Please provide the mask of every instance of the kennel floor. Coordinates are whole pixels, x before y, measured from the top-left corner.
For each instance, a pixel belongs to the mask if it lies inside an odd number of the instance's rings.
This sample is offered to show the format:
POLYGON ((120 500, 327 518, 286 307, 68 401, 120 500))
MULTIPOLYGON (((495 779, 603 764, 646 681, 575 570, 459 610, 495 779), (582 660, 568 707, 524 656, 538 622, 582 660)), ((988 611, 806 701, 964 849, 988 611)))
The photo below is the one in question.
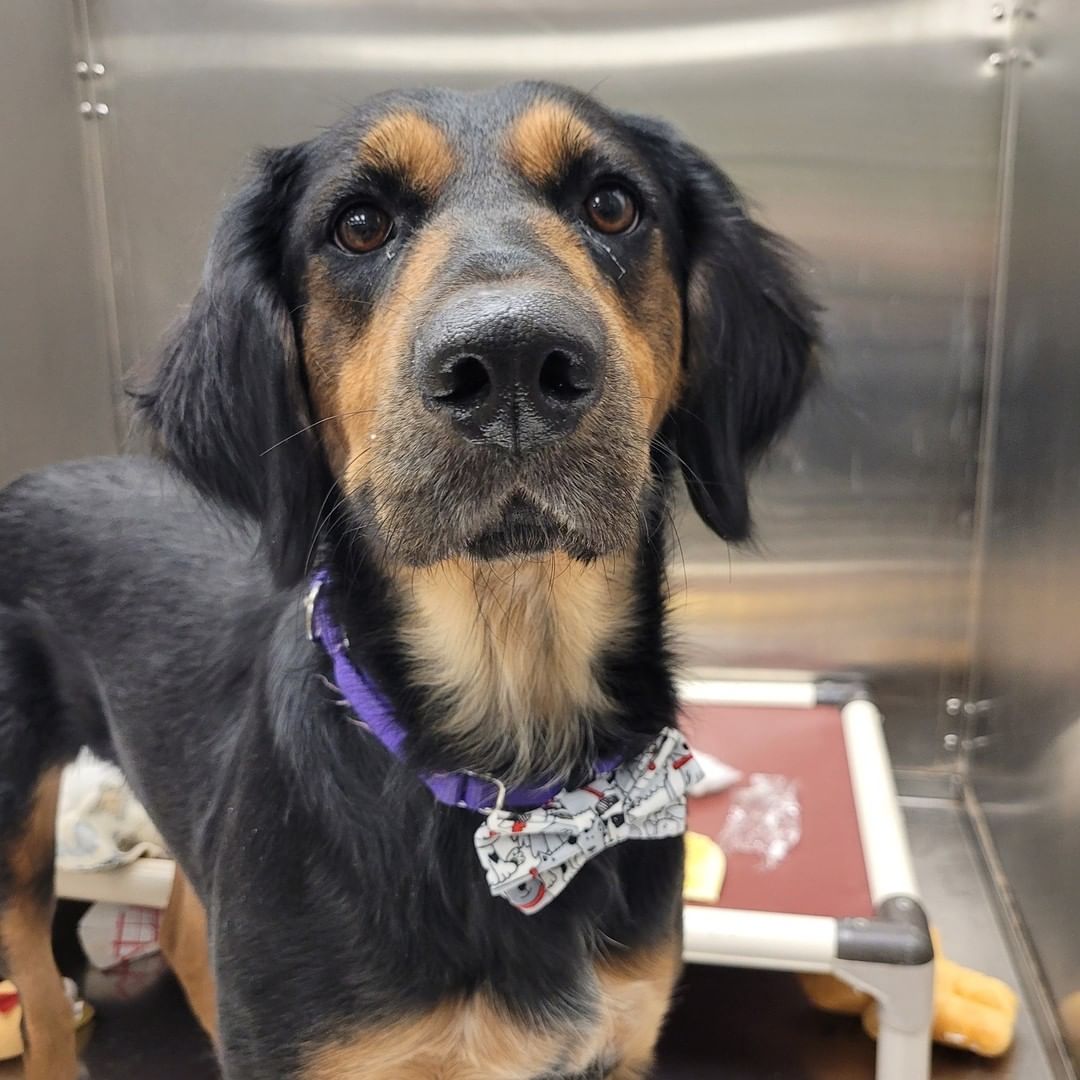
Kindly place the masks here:
MULTIPOLYGON (((690 966, 663 1042, 656 1080, 873 1080, 874 1050, 856 1021, 820 1015, 806 1004, 793 977, 782 973, 690 966)), ((98 1017, 82 1038, 82 1053, 91 1080, 219 1080, 210 1048, 188 1012, 176 983, 155 958, 109 975, 86 970, 73 934, 77 906, 65 904, 57 925, 57 949, 63 969, 79 980, 98 1017)), ((1001 930, 961 810, 947 801, 907 799, 904 808, 916 869, 925 899, 952 957, 1018 985, 1017 972, 1001 930)), ((951 1050, 935 1049, 933 1080, 1056 1080, 1024 1002, 1014 1053, 1000 1062, 984 1062, 951 1050)), ((21 1078, 21 1069, 14 1063, 0 1066, 0 1080, 21 1078)))

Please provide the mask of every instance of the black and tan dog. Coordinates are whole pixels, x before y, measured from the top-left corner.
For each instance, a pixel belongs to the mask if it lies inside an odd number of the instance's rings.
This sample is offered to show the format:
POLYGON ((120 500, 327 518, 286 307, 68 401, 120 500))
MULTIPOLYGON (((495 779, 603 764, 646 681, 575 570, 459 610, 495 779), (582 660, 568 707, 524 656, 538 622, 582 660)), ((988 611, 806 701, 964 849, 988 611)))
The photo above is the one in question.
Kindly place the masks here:
POLYGON ((198 295, 137 401, 170 465, 128 458, 60 466, 17 481, 0 498, 0 963, 23 994, 30 1080, 68 1080, 76 1071, 69 1021, 49 948, 54 815, 59 769, 83 745, 120 762, 190 881, 184 936, 207 935, 218 1004, 199 960, 179 971, 232 1079, 515 1080, 646 1077, 679 966, 681 845, 677 839, 626 842, 590 860, 558 900, 531 917, 490 894, 472 846, 478 814, 435 801, 420 774, 471 770, 515 785, 544 778, 581 786, 598 759, 637 755, 677 713, 664 619, 665 536, 672 478, 680 468, 697 511, 719 536, 736 542, 749 534, 746 471, 794 411, 807 384, 816 318, 776 238, 749 218, 730 180, 663 124, 612 112, 564 87, 524 83, 477 95, 429 91, 383 95, 311 142, 262 155, 252 179, 223 212, 198 295), (338 703, 325 651, 305 633, 304 597, 313 567, 330 570, 333 614, 349 638, 349 657, 379 688, 407 733, 405 761, 394 757, 338 703))

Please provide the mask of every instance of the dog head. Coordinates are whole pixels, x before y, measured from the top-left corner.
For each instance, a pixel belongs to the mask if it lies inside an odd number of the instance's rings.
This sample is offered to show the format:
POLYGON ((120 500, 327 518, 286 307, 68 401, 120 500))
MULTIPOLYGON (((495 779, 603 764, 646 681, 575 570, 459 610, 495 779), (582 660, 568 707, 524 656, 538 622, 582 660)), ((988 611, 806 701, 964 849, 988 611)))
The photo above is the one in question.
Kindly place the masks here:
POLYGON ((266 153, 220 220, 198 294, 139 401, 172 460, 209 495, 258 519, 282 580, 302 577, 322 523, 345 518, 386 561, 420 567, 451 558, 527 557, 559 549, 584 560, 633 547, 665 461, 679 462, 695 507, 714 532, 733 541, 749 536, 746 471, 791 416, 806 386, 817 333, 814 308, 801 290, 780 241, 750 218, 729 179, 664 124, 612 112, 573 90, 548 84, 515 84, 480 95, 428 90, 381 95, 313 141, 266 153))

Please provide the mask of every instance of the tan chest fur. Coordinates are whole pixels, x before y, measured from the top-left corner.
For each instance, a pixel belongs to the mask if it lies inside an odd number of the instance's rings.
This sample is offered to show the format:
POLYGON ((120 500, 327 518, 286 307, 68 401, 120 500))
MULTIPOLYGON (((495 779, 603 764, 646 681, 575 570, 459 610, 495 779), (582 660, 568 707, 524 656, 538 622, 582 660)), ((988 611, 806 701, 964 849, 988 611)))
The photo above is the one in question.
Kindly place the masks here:
POLYGON ((415 676, 447 710, 442 730, 481 765, 492 760, 511 759, 519 764, 521 779, 545 770, 579 762, 587 751, 588 725, 581 722, 583 715, 601 715, 608 703, 595 675, 599 654, 625 630, 632 602, 630 558, 622 556, 585 565, 557 552, 547 558, 479 564, 459 560, 404 573, 398 578, 407 611, 403 631, 405 648, 415 662, 415 676))
POLYGON ((669 941, 659 948, 636 954, 614 965, 597 967, 595 987, 596 1010, 576 1023, 539 1031, 511 1019, 495 1004, 481 995, 461 1003, 444 1005, 424 1015, 322 1047, 311 1053, 303 1080, 528 1080, 583 1072, 599 1060, 611 1063, 612 1080, 643 1076, 667 1007, 679 967, 677 943, 669 941))

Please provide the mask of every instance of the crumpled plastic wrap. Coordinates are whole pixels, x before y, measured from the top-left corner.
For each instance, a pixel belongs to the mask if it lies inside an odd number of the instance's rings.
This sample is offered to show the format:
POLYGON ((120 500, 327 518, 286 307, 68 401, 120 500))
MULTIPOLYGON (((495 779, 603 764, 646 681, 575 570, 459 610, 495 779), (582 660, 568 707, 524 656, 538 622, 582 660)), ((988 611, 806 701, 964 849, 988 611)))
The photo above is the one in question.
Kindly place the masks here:
POLYGON ((718 840, 727 853, 759 855, 763 869, 773 869, 781 863, 802 837, 801 806, 795 780, 781 775, 754 773, 749 776, 747 784, 732 794, 731 803, 725 823, 718 840))

